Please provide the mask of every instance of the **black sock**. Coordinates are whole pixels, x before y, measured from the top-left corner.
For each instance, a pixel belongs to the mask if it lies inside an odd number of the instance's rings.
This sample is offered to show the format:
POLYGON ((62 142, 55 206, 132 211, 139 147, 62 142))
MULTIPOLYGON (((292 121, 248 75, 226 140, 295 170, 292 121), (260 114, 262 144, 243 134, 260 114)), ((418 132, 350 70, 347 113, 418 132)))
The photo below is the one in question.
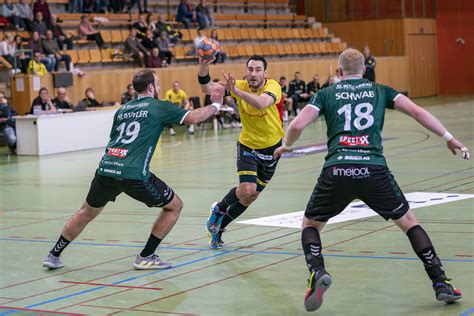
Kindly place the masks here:
POLYGON ((217 204, 218 207, 221 212, 223 213, 227 212, 227 210, 229 207, 231 205, 239 201, 239 200, 236 194, 236 187, 232 188, 222 200, 222 201, 217 204))
POLYGON ((150 234, 149 238, 145 246, 145 247, 140 254, 141 257, 147 257, 153 254, 156 250, 160 243, 163 240, 158 238, 152 234, 150 234))
POLYGON ((53 248, 50 252, 52 254, 57 257, 59 257, 61 253, 70 243, 70 242, 61 235, 57 242, 53 248))
POLYGON ((248 206, 243 205, 239 202, 236 202, 230 206, 222 221, 220 228, 222 230, 235 219, 243 213, 248 207, 248 206))
POLYGON ((314 227, 308 226, 310 227, 305 227, 302 231, 301 240, 302 238, 302 247, 305 255, 305 259, 310 272, 316 271, 324 267, 324 260, 322 254, 321 255, 322 248, 319 231, 314 227))
POLYGON ((429 237, 425 231, 420 225, 416 225, 407 231, 407 235, 414 250, 417 255, 421 260, 424 264, 426 272, 431 280, 438 279, 446 279, 444 269, 438 256, 437 255, 429 237))

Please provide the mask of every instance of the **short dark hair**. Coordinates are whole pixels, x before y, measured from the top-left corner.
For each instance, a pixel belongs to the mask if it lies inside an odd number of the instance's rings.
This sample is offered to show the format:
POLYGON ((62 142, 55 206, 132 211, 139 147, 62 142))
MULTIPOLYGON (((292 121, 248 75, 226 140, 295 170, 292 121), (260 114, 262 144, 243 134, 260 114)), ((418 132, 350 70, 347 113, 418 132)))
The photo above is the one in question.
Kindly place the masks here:
POLYGON ((284 76, 282 76, 278 79, 281 80, 286 80, 286 77, 284 76))
POLYGON ((43 91, 45 91, 49 93, 48 89, 45 87, 41 87, 38 93, 39 96, 43 91))
POLYGON ((131 88, 129 87, 133 87, 133 84, 128 84, 127 86, 127 90, 131 88))
POLYGON ((262 62, 264 66, 264 70, 266 70, 267 66, 267 62, 265 58, 259 55, 252 55, 247 61, 246 65, 248 66, 248 65, 251 60, 260 61, 262 62))
POLYGON ((147 70, 141 70, 139 71, 134 75, 132 83, 134 88, 137 93, 141 93, 145 92, 149 85, 154 83, 155 81, 155 73, 153 70, 149 70, 145 69, 147 70))

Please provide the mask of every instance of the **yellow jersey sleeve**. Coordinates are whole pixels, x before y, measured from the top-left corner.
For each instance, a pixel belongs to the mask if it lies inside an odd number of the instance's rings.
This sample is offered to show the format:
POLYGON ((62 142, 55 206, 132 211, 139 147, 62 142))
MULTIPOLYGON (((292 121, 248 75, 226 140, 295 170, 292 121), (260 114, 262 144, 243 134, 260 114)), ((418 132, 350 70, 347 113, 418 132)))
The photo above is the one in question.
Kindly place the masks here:
POLYGON ((268 80, 267 84, 264 89, 263 93, 269 95, 274 99, 274 103, 272 104, 278 104, 280 101, 282 97, 282 92, 281 87, 278 82, 277 82, 274 80, 268 80))

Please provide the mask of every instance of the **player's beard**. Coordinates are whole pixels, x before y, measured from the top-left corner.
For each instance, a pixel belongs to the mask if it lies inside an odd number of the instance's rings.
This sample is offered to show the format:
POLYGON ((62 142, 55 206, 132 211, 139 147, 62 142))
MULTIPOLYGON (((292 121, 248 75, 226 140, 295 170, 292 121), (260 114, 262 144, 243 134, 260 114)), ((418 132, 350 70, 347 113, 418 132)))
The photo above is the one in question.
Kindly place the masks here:
POLYGON ((252 90, 257 91, 260 89, 264 81, 264 79, 254 78, 253 80, 251 79, 248 80, 248 83, 252 90))

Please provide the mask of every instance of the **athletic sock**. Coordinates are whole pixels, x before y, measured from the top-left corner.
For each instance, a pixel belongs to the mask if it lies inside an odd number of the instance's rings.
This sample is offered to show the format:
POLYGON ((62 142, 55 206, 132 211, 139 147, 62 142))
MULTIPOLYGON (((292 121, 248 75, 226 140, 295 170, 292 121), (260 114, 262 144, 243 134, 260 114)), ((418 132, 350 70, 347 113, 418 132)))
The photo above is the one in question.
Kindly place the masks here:
POLYGON ((235 187, 233 188, 232 188, 222 200, 222 201, 217 204, 218 207, 221 213, 226 213, 226 212, 230 205, 231 205, 239 201, 238 196, 237 198, 236 192, 237 188, 235 187))
POLYGON ((57 242, 50 252, 52 254, 56 257, 59 257, 62 252, 70 243, 70 241, 69 241, 61 235, 57 242))
POLYGON ((407 231, 407 235, 414 250, 417 255, 423 263, 426 271, 430 279, 433 280, 446 279, 445 271, 438 256, 437 255, 429 237, 425 231, 420 225, 416 225, 407 231))
POLYGON ((243 205, 239 202, 236 202, 230 206, 222 221, 220 228, 222 230, 229 224, 244 212, 248 207, 248 206, 243 205))
POLYGON ((324 267, 324 260, 322 254, 321 255, 322 248, 319 231, 314 227, 308 226, 310 227, 305 227, 302 231, 301 240, 302 238, 302 247, 305 255, 305 259, 309 270, 312 272, 319 270, 324 267))
POLYGON ((150 234, 149 238, 145 246, 145 247, 140 254, 141 257, 147 257, 153 254, 156 250, 160 243, 163 240, 158 238, 152 234, 150 234))

